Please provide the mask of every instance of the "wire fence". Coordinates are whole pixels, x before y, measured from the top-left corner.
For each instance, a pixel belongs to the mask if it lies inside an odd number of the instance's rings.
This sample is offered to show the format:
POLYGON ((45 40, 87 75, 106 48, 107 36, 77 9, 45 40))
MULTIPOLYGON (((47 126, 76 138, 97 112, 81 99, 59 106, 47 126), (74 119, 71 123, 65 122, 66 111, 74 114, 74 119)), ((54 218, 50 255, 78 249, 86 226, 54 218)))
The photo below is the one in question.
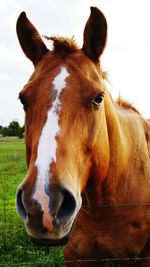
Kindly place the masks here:
MULTIPOLYGON (((61 247, 56 248, 38 247, 32 243, 31 239, 27 236, 24 224, 21 220, 17 214, 15 206, 15 196, 18 185, 24 176, 26 172, 25 157, 25 152, 24 148, 20 148, 20 149, 15 146, 10 149, 5 150, 0 147, 0 266, 7 267, 15 266, 26 267, 65 267, 66 264, 71 264, 76 267, 83 266, 87 267, 95 266, 97 267, 101 266, 106 267, 121 267, 125 266, 129 262, 138 266, 139 263, 143 262, 147 262, 148 266, 150 266, 150 257, 135 256, 127 257, 108 257, 89 259, 79 259, 75 261, 71 259, 68 261, 64 261, 63 254, 63 248, 61 247)), ((115 208, 120 209, 127 208, 150 208, 150 203, 144 202, 146 203, 107 203, 100 206, 103 208, 110 209, 115 208)))
MULTIPOLYGON (((139 261, 145 262, 149 262, 150 264, 150 258, 148 257, 136 257, 130 258, 116 258, 102 259, 84 260, 80 260, 80 259, 75 261, 71 260, 65 261, 50 260, 46 262, 42 261, 43 262, 32 262, 24 263, 24 262, 16 264, 14 263, 11 264, 11 266, 38 266, 40 265, 41 267, 46 266, 60 266, 60 267, 64 264, 76 264, 73 266, 78 267, 80 264, 80 266, 84 266, 81 264, 88 264, 88 267, 90 267, 89 263, 90 264, 97 263, 103 264, 103 267, 111 267, 116 266, 114 267, 120 266, 120 262, 118 266, 118 263, 116 263, 122 261, 130 263, 129 262, 129 261, 136 265, 137 264, 141 262, 139 261)), ((7 262, 6 264, 0 263, 0 266, 5 266, 9 267, 8 266, 7 262)), ((97 265, 96 265, 97 267, 99 266, 97 265)))
MULTIPOLYGON (((31 266, 29 267, 35 266, 42 267, 47 266, 51 267, 55 266, 59 267, 66 266, 63 264, 77 264, 75 266, 86 266, 85 264, 89 264, 87 266, 90 266, 90 264, 101 264, 100 266, 107 267, 121 267, 126 265, 126 263, 130 262, 136 265, 142 261, 150 263, 150 257, 142 257, 138 256, 130 257, 120 257, 116 258, 106 257, 99 259, 80 259, 76 261, 70 260, 66 262, 63 258, 57 259, 40 260, 36 260, 36 249, 35 245, 32 249, 32 255, 34 254, 35 258, 34 261, 30 260, 30 262, 19 261, 19 263, 11 262, 5 262, 1 261, 0 266, 22 266, 20 267, 31 266)), ((7 193, 7 189, 3 187, 3 195, 1 195, 0 218, 1 237, 0 240, 0 248, 3 253, 7 251, 9 252, 10 244, 13 242, 10 242, 11 238, 15 235, 20 231, 23 231, 23 233, 26 237, 25 229, 24 231, 24 225, 18 216, 16 212, 15 204, 14 200, 6 198, 7 193), (13 221, 14 216, 18 220, 13 221)), ((100 206, 107 209, 110 208, 114 208, 135 207, 149 207, 150 203, 125 203, 113 204, 110 203, 100 206)), ((22 246, 24 250, 24 254, 26 248, 23 247, 23 239, 16 241, 20 243, 13 245, 12 249, 15 254, 17 250, 20 250, 20 246, 22 246)), ((13 184, 17 189, 17 184, 13 183, 13 184)), ((100 265, 93 265, 98 266, 100 265)), ((39 247, 38 250, 39 253, 39 247)))

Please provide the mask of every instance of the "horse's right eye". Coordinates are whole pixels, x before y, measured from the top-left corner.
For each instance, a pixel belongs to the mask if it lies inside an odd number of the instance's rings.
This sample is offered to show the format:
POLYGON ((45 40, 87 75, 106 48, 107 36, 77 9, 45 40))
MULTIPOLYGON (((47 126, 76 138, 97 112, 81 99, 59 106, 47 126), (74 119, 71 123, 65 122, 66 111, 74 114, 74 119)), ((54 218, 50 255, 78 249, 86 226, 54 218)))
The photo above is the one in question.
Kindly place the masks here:
POLYGON ((104 98, 104 92, 99 93, 94 99, 93 99, 91 103, 92 105, 92 106, 96 107, 100 107, 99 106, 103 100, 104 98))

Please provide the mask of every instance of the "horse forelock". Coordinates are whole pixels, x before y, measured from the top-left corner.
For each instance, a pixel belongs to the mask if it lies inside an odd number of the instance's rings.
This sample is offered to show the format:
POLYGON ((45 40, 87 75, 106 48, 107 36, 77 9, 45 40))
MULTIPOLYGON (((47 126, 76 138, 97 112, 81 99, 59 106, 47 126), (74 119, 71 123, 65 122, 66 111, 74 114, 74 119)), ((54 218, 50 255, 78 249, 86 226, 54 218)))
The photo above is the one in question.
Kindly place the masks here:
POLYGON ((73 36, 71 39, 63 37, 57 37, 53 36, 49 37, 47 36, 43 36, 48 40, 49 40, 53 42, 53 51, 58 53, 64 57, 65 56, 74 52, 78 49, 78 47, 74 38, 73 36))

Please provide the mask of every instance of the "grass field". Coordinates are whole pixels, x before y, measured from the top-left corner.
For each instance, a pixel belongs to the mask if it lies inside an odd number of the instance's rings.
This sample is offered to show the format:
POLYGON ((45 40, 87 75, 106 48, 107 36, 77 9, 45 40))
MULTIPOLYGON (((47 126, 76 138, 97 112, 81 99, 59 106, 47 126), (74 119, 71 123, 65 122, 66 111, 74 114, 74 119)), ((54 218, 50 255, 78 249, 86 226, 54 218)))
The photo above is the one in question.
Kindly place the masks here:
MULTIPOLYGON (((18 184, 21 182, 26 173, 25 146, 23 140, 15 138, 0 138, 0 266, 7 267, 15 266, 24 267, 64 267, 63 260, 63 248, 56 248, 38 247, 32 243, 31 239, 27 235, 25 230, 24 225, 21 219, 18 215, 15 208, 15 196, 18 184)), ((104 267, 117 267, 121 266, 117 264, 113 264, 104 264, 104 267)))

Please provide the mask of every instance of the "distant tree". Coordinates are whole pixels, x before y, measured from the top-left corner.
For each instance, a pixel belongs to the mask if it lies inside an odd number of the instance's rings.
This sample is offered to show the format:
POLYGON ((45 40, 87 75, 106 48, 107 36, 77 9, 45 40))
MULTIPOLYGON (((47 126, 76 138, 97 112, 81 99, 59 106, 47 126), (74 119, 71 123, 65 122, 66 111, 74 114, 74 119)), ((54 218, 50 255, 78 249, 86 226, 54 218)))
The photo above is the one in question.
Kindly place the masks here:
POLYGON ((18 131, 17 135, 19 138, 23 138, 24 136, 25 127, 23 126, 24 127, 20 127, 18 131))
POLYGON ((3 133, 3 128, 1 124, 0 127, 0 137, 3 133))
POLYGON ((9 127, 3 127, 2 134, 4 137, 9 136, 10 136, 10 132, 8 128, 9 127))
POLYGON ((17 136, 18 134, 19 128, 20 130, 20 126, 18 122, 19 121, 15 121, 15 120, 11 122, 10 123, 8 127, 10 137, 11 136, 17 136))
POLYGON ((25 129, 24 126, 22 128, 19 124, 18 121, 14 120, 11 122, 10 123, 8 127, 4 126, 6 127, 4 127, 0 125, 0 135, 5 136, 3 137, 8 136, 18 136, 19 138, 23 138, 25 129))

